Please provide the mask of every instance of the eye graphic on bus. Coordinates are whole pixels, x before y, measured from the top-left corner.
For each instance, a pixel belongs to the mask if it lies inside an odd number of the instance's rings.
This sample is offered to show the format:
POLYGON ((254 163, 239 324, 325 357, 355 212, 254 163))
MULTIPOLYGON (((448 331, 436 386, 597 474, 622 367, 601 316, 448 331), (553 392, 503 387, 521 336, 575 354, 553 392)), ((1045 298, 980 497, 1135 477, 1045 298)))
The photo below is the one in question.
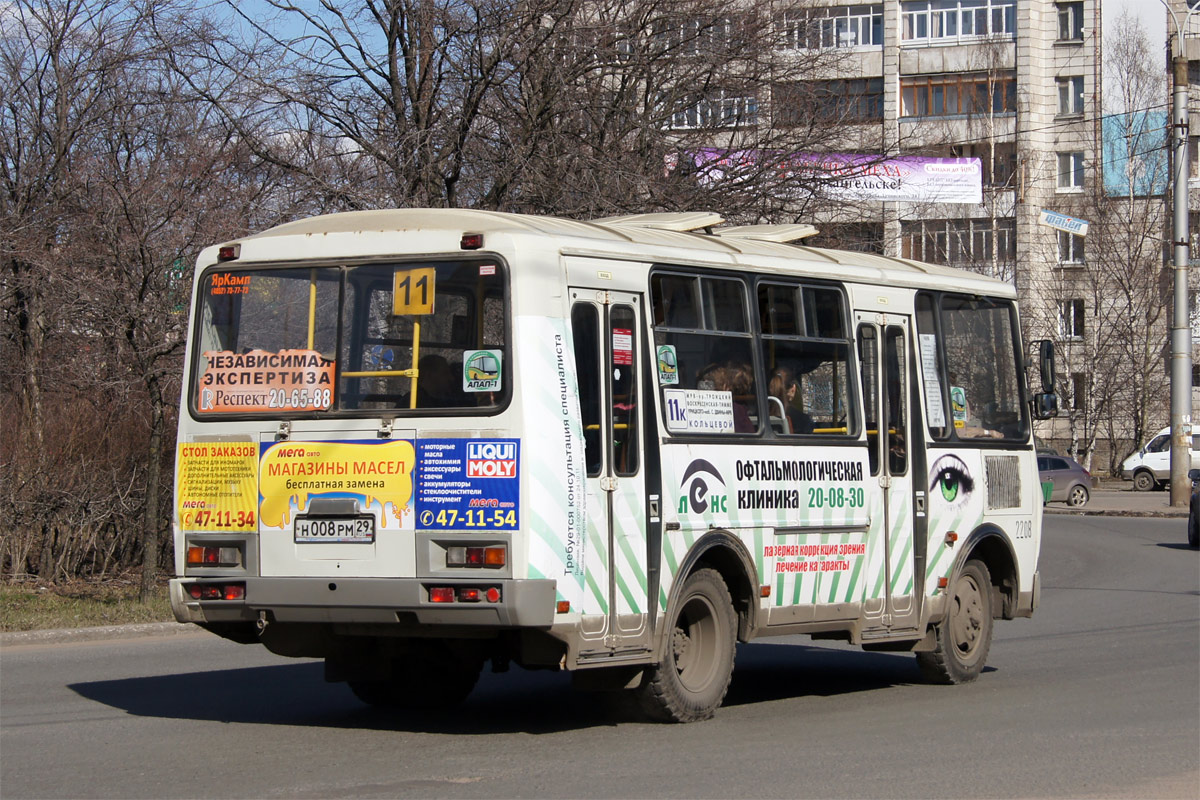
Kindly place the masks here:
POLYGON ((499 360, 489 353, 480 353, 473 357, 466 365, 468 380, 493 380, 497 378, 500 370, 499 360))
POLYGON ((957 455, 947 454, 940 457, 933 465, 929 490, 931 497, 940 496, 945 502, 953 507, 964 504, 969 498, 974 489, 975 483, 966 464, 957 455))
POLYGON ((682 491, 679 503, 679 513, 687 513, 689 509, 692 513, 701 514, 711 509, 715 512, 727 512, 727 494, 718 492, 725 489, 725 481, 716 467, 704 459, 696 459, 690 463, 684 473, 680 487, 682 491))

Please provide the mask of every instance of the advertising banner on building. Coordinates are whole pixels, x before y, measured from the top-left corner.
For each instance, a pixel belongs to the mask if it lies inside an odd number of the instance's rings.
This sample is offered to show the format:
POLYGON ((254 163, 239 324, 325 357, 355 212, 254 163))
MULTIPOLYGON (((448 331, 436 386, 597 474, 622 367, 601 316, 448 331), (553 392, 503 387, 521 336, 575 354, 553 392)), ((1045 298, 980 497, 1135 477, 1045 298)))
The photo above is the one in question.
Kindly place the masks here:
POLYGON ((979 158, 939 158, 912 156, 888 158, 858 154, 814 154, 798 153, 780 156, 750 150, 734 151, 703 149, 693 153, 691 157, 702 185, 733 177, 764 167, 763 161, 774 163, 782 178, 795 180, 807 189, 835 199, 896 201, 919 203, 949 203, 980 204, 982 200, 982 172, 979 158))

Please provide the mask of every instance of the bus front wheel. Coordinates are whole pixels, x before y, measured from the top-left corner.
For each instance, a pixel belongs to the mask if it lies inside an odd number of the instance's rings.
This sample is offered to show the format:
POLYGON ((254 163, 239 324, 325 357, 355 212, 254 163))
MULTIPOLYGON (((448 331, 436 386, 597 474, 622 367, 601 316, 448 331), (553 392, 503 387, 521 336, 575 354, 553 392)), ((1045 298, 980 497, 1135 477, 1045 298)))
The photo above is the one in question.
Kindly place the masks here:
POLYGON ((697 570, 687 578, 679 596, 666 633, 668 637, 662 662, 649 673, 638 691, 642 708, 653 719, 671 722, 691 722, 710 718, 723 701, 730 682, 734 662, 737 624, 728 588, 718 572, 708 568, 697 570))
POLYGON ((993 626, 990 573, 983 561, 969 560, 953 583, 947 616, 935 627, 936 645, 934 651, 917 653, 918 664, 925 679, 930 683, 957 684, 976 680, 985 665, 991 642, 993 626))

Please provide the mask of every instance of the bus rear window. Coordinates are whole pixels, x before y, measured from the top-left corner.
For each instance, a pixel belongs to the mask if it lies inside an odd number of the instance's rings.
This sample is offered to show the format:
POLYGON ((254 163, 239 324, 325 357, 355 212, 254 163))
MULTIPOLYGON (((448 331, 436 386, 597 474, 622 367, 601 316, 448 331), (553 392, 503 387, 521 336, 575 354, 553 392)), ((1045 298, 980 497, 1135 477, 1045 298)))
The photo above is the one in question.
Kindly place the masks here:
POLYGON ((376 410, 430 414, 436 410, 497 408, 507 392, 507 328, 503 270, 494 260, 472 260, 288 269, 212 270, 201 280, 192 404, 195 413, 284 415, 376 410))

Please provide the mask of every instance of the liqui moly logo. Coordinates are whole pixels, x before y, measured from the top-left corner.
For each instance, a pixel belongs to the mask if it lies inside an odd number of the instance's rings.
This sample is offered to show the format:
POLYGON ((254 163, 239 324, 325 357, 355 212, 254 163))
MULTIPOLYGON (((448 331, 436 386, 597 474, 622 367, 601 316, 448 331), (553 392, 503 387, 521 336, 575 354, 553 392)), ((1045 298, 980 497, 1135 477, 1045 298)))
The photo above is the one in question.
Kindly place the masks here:
POLYGON ((517 450, 515 442, 468 442, 467 447, 467 462, 466 466, 468 478, 516 478, 517 450))

